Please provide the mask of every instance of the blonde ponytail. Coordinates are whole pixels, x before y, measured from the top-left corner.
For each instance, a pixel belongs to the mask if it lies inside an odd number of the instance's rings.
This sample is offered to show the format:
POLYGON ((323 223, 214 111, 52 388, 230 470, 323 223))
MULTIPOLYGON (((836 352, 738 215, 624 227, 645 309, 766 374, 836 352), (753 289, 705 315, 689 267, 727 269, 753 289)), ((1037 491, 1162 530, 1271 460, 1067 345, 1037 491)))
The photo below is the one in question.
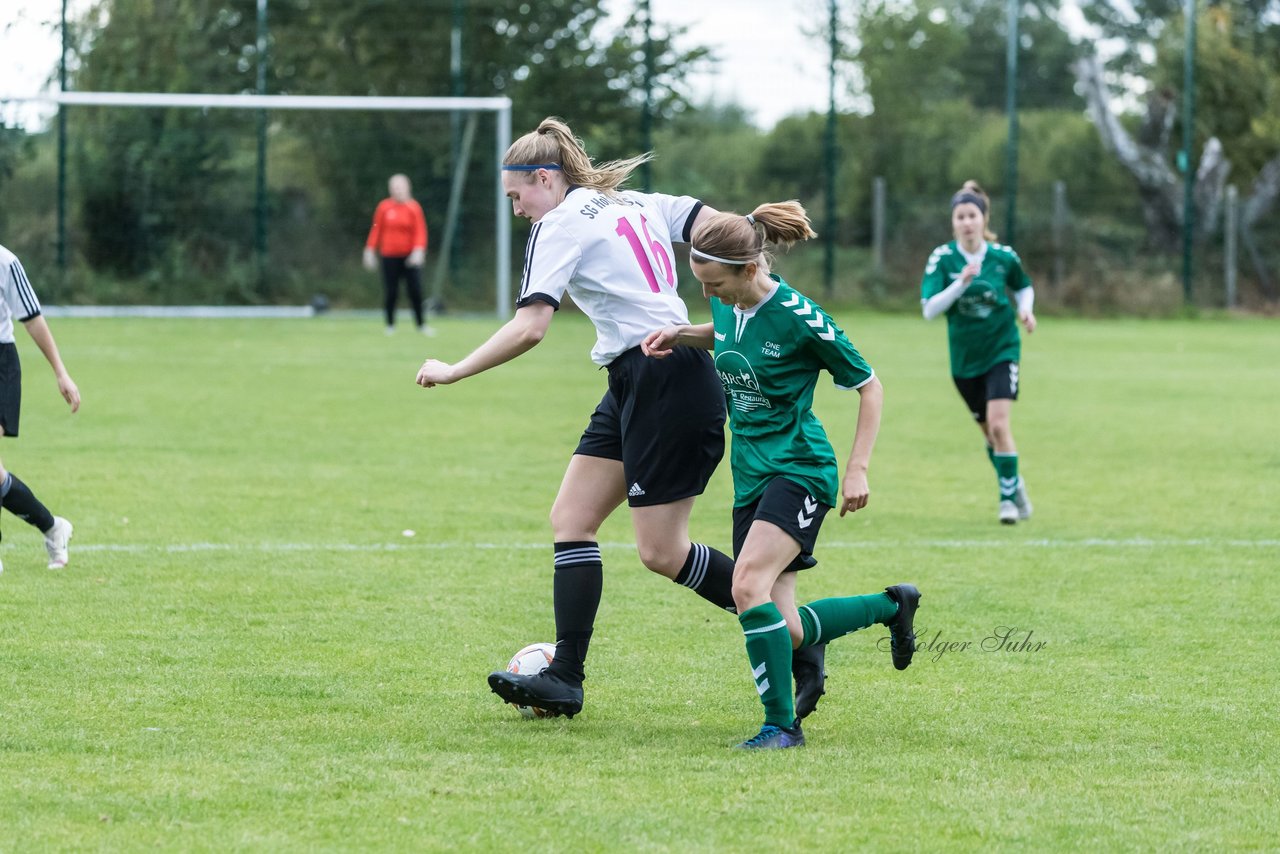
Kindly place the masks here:
POLYGON ((571 185, 590 188, 610 195, 615 194, 638 167, 654 157, 652 152, 623 160, 611 161, 598 165, 593 164, 582 141, 574 136, 568 125, 557 117, 548 117, 541 122, 535 130, 520 137, 509 147, 503 159, 503 166, 535 166, 558 167, 571 185))
POLYGON ((766 203, 759 206, 748 216, 724 212, 715 214, 695 229, 691 243, 693 260, 713 260, 735 265, 756 262, 767 268, 773 263, 769 248, 788 248, 796 242, 816 237, 804 208, 796 199, 783 202, 766 203))

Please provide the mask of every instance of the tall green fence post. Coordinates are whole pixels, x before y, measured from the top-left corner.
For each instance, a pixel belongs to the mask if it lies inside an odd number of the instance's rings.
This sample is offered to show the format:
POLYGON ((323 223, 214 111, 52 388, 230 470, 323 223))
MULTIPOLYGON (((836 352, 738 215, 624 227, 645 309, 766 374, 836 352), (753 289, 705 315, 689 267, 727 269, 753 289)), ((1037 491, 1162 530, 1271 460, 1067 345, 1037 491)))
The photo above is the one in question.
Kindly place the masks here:
MULTIPOLYGON (((67 122, 66 117, 67 105, 59 102, 57 118, 57 169, 56 234, 56 260, 60 285, 65 286, 67 279, 67 219, 66 214, 67 198, 67 122)), ((60 25, 61 48, 59 67, 59 82, 60 92, 67 91, 67 59, 68 45, 67 0, 62 0, 61 6, 60 25)))
POLYGON ((1194 189, 1195 171, 1192 164, 1192 152, 1194 140, 1195 82, 1196 26, 1196 0, 1186 0, 1186 43, 1184 55, 1184 83, 1183 144, 1178 160, 1184 176, 1183 225, 1182 233, 1183 255, 1183 280, 1184 304, 1191 305, 1193 301, 1192 267, 1193 263, 1193 241, 1195 221, 1194 189))
MULTIPOLYGON (((644 75, 643 79, 644 97, 641 120, 641 151, 652 151, 653 101, 654 56, 651 25, 652 21, 652 12, 650 0, 641 0, 640 5, 643 17, 644 61, 644 75)), ((646 162, 640 166, 644 192, 652 192, 652 172, 650 162, 646 162)))
POLYGON ((829 15, 829 63, 828 110, 824 150, 826 189, 826 221, 824 229, 824 294, 830 298, 834 293, 835 265, 836 198, 836 181, 837 159, 835 86, 836 80, 838 5, 837 0, 830 0, 829 15))
POLYGON ((1006 109, 1008 117, 1008 131, 1006 165, 1006 225, 1002 241, 1008 245, 1014 245, 1017 218, 1019 125, 1017 101, 1019 0, 1008 0, 1007 11, 1006 82, 1006 109))
MULTIPOLYGON (((257 111, 257 153, 255 195, 255 253, 260 294, 266 297, 268 288, 267 262, 268 240, 268 215, 266 173, 268 116, 264 108, 257 111)), ((257 0, 257 69, 256 90, 259 95, 267 95, 267 57, 268 45, 267 0, 257 0)))

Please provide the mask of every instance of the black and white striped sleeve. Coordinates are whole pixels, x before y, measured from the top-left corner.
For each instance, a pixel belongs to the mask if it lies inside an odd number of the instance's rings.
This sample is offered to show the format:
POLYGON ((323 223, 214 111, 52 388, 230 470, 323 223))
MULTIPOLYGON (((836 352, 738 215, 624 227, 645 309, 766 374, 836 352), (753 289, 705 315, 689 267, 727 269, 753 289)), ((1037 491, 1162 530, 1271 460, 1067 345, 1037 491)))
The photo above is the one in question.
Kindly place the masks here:
POLYGON ((565 229, 553 223, 541 222, 534 225, 527 242, 519 295, 515 307, 520 308, 536 301, 546 302, 557 310, 581 260, 582 252, 577 240, 565 229))
POLYGON ((16 257, 12 257, 5 275, 4 297, 15 317, 23 323, 41 314, 41 306, 20 262, 16 257))
POLYGON ((693 224, 703 206, 703 202, 688 196, 674 196, 657 193, 644 195, 647 202, 661 211, 663 219, 667 225, 668 237, 672 243, 690 243, 693 224))

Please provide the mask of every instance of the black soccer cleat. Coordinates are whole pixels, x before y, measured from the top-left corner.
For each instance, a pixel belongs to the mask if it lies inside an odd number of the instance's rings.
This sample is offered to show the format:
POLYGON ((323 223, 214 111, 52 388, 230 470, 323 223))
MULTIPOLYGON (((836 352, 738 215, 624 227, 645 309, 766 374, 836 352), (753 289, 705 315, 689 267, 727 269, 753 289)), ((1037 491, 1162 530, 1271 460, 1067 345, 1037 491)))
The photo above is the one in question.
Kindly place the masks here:
POLYGON ((826 644, 822 643, 793 650, 792 669, 795 685, 795 711, 798 719, 803 719, 815 710, 819 699, 825 692, 825 656, 826 644))
POLYGON ((583 689, 581 685, 568 682, 546 671, 531 675, 521 675, 503 671, 490 673, 488 680, 491 690, 506 702, 519 706, 527 706, 544 710, 552 716, 562 715, 571 718, 581 711, 583 702, 583 689))
POLYGON ((905 670, 910 664, 916 648, 916 638, 913 627, 915 613, 918 607, 921 594, 915 586, 908 584, 891 585, 885 589, 886 594, 899 605, 898 613, 886 625, 890 631, 892 661, 896 669, 905 670))

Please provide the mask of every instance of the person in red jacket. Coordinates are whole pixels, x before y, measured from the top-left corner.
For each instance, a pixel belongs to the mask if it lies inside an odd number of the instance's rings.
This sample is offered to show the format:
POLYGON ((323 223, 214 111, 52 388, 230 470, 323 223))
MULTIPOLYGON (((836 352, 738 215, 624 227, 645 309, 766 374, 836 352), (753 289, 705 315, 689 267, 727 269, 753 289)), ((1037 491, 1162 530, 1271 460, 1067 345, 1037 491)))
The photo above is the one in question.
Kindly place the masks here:
POLYGON ((411 307, 419 331, 430 336, 434 332, 425 321, 420 273, 427 249, 427 229, 422 208, 411 196, 411 185, 407 175, 397 174, 389 179, 388 186, 390 197, 382 200, 376 208, 364 252, 364 265, 371 270, 377 269, 380 255, 384 286, 384 304, 387 335, 394 332, 400 278, 405 280, 411 307))

